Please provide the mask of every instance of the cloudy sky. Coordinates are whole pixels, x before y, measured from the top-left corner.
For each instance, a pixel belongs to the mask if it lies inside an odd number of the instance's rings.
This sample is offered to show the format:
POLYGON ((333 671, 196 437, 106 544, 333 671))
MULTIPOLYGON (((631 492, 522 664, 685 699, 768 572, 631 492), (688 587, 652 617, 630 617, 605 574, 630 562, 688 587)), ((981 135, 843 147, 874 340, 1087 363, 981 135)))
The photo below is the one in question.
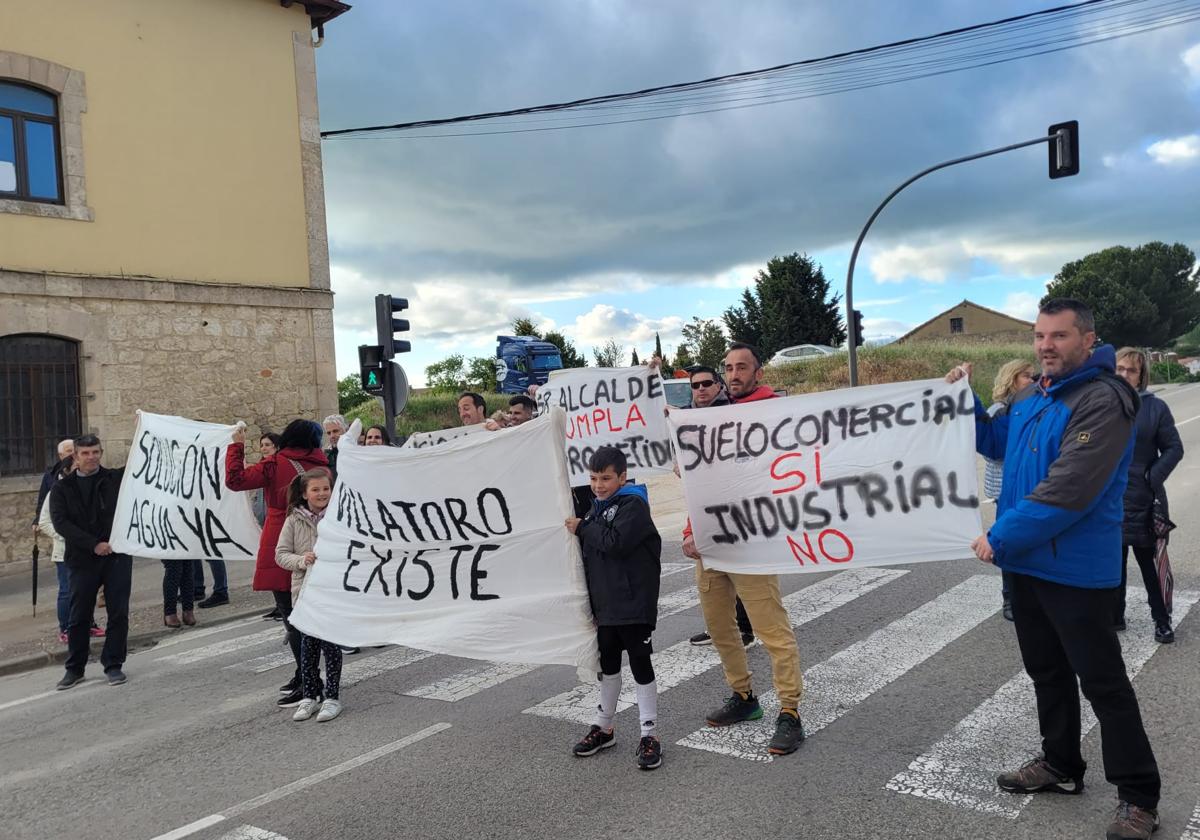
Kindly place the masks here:
MULTIPOLYGON (((611 338, 644 354, 658 332, 670 353, 691 316, 718 317, 772 256, 801 250, 818 259, 835 289, 842 291, 852 241, 876 204, 900 181, 934 162, 1039 136, 1051 122, 1080 120, 1082 173, 1050 182, 1042 146, 939 172, 906 191, 880 216, 861 255, 854 286, 869 338, 898 335, 964 298, 1029 318, 1047 282, 1064 262, 1110 245, 1162 240, 1200 247, 1200 24, 1195 23, 1023 61, 827 97, 652 122, 527 134, 431 139, 328 139, 324 151, 339 373, 357 370, 356 345, 374 342, 372 297, 381 290, 410 298, 414 352, 402 359, 411 379, 422 383, 424 366, 451 353, 492 355, 495 336, 519 315, 562 330, 586 353, 611 338)), ((322 127, 327 130, 536 105, 765 67, 964 26, 1049 6, 1049 0, 813 3, 597 0, 407 0, 403 3, 364 0, 329 26, 318 56, 322 127)))

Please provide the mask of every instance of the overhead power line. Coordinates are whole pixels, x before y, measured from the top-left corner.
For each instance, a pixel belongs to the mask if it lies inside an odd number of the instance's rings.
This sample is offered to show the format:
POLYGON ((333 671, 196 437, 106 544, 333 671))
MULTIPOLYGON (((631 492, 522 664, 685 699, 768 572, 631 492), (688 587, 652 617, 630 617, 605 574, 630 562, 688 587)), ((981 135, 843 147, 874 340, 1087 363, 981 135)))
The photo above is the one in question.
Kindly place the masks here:
POLYGON ((754 107, 867 89, 1035 57, 1200 21, 1200 0, 1089 0, 923 36, 764 68, 705 79, 542 105, 465 115, 321 132, 323 138, 400 138, 411 139, 529 133, 641 122, 754 107))

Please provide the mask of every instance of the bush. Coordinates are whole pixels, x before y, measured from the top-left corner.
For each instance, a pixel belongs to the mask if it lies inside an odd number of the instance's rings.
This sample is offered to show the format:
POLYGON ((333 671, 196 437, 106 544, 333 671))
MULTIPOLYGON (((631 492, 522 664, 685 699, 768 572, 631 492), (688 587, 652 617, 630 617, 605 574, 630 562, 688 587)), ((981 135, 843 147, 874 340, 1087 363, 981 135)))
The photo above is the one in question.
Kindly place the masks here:
MULTIPOLYGON (((985 406, 990 404, 993 383, 999 368, 1010 360, 1021 358, 1036 363, 1032 348, 1029 344, 992 345, 944 342, 918 342, 860 348, 858 355, 859 382, 865 385, 943 377, 950 369, 963 361, 974 364, 971 384, 985 406)), ((810 393, 849 387, 848 355, 843 352, 813 361, 766 367, 764 382, 772 387, 785 389, 790 394, 810 393)))
MULTIPOLYGON (((425 393, 417 395, 411 395, 404 413, 396 418, 396 430, 398 434, 407 436, 415 432, 435 431, 460 425, 457 409, 457 393, 425 393)), ((372 399, 350 411, 346 416, 349 422, 360 418, 364 427, 383 423, 383 406, 378 400, 372 399)), ((506 407, 511 396, 492 393, 482 394, 487 402, 489 414, 502 407, 506 407)))
POLYGON ((1161 384, 1197 381, 1197 377, 1192 376, 1186 368, 1176 362, 1168 362, 1164 361, 1152 363, 1150 367, 1150 384, 1161 384))

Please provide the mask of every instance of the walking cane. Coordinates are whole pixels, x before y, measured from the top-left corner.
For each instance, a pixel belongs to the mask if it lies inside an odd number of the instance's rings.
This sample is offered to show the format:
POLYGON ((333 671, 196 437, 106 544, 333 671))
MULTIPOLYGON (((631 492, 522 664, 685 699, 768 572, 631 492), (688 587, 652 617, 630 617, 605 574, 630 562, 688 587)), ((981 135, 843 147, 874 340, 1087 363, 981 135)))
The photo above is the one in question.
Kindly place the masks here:
POLYGON ((38 583, 38 569, 39 547, 36 537, 32 553, 32 600, 33 616, 36 617, 37 607, 38 583))

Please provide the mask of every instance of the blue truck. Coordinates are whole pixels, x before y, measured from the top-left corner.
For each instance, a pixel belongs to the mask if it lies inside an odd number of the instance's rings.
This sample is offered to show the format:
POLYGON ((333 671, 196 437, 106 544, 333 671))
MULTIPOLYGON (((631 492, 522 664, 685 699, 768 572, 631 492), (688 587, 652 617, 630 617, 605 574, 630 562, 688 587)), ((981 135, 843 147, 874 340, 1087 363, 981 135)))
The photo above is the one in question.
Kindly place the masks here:
POLYGON ((530 384, 542 385, 547 382, 550 372, 563 368, 560 348, 551 343, 530 336, 497 336, 496 364, 498 389, 499 393, 514 394, 524 393, 530 384))

